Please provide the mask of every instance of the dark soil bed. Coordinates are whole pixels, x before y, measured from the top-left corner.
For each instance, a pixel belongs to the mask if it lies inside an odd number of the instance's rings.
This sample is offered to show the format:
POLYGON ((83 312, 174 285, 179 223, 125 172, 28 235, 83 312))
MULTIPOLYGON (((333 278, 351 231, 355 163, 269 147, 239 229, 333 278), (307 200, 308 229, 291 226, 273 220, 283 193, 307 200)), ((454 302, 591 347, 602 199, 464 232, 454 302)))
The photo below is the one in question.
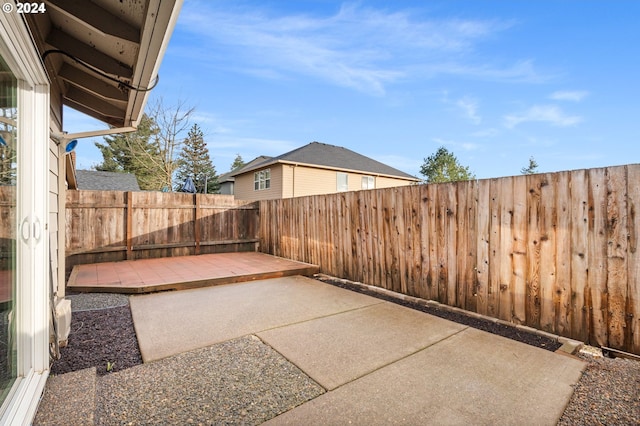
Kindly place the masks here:
POLYGON ((393 297, 375 292, 361 287, 325 277, 315 277, 317 280, 343 288, 395 303, 458 323, 465 325, 527 344, 549 350, 550 351, 555 351, 563 345, 555 340, 539 335, 521 330, 515 327, 509 326, 486 320, 472 317, 459 313, 435 307, 421 305, 407 301, 400 300, 393 297))
POLYGON ((142 363, 142 359, 138 345, 129 305, 105 309, 76 312, 72 313, 71 330, 67 346, 61 349, 61 358, 53 363, 51 370, 51 374, 61 374, 91 367, 96 367, 98 375, 104 375, 113 372, 123 370, 142 363))

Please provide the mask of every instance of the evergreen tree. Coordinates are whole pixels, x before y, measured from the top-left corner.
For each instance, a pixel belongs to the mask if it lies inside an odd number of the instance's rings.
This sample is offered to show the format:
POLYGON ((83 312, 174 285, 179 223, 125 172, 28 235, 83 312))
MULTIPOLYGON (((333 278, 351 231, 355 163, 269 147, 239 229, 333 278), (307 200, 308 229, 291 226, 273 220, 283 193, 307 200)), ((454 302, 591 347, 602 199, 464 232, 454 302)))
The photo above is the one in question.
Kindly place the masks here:
POLYGON ((426 177, 426 183, 436 183, 462 181, 475 179, 475 175, 469 171, 469 167, 462 166, 458 161, 454 154, 441 146, 436 153, 425 159, 420 171, 421 174, 426 177))
POLYGON ((236 154, 236 156, 230 168, 231 171, 234 171, 242 167, 246 164, 243 160, 240 154, 236 154))
POLYGON ((179 185, 176 189, 180 189, 188 177, 192 178, 198 193, 204 193, 206 182, 207 189, 207 193, 216 193, 219 188, 218 178, 207 148, 202 131, 197 124, 194 124, 189 131, 187 136, 182 145, 177 161, 178 166, 176 174, 176 181, 179 185))
POLYGON ((523 167, 521 170, 521 174, 525 175, 538 173, 538 164, 535 160, 533 156, 529 158, 529 163, 528 167, 523 167))
POLYGON ((108 136, 104 137, 105 144, 95 143, 103 157, 103 162, 95 166, 96 170, 103 171, 133 173, 136 177, 140 188, 144 190, 158 190, 162 189, 164 181, 161 170, 162 156, 155 136, 158 130, 154 120, 145 114, 140 121, 136 132, 108 136))

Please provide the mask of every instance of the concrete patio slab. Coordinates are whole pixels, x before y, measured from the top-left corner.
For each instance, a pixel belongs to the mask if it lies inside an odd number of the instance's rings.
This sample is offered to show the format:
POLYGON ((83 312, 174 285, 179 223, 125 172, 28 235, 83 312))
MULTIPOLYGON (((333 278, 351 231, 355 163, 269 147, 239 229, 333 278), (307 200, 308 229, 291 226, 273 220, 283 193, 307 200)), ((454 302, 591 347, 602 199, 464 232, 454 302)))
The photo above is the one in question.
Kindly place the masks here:
POLYGON ((296 365, 317 382, 327 389, 332 389, 363 376, 393 362, 401 359, 464 330, 466 326, 455 323, 398 305, 387 302, 300 323, 269 330, 256 334, 263 340, 296 365))
POLYGON ((281 415, 266 423, 270 425, 293 424, 317 425, 334 424, 359 424, 376 425, 381 424, 493 425, 497 424, 510 425, 534 424, 555 426, 572 394, 572 386, 578 381, 585 366, 579 359, 550 352, 474 329, 468 328, 423 350, 344 385, 281 415))
POLYGON ((327 316, 384 302, 378 299, 328 285, 306 277, 296 276, 188 290, 135 296, 130 297, 130 305, 141 352, 144 363, 249 334, 253 334, 273 328, 327 316))
MULTIPOLYGON (((139 343, 145 363, 240 337, 255 335, 328 391, 270 420, 270 424, 518 424, 555 425, 569 400, 586 364, 577 358, 552 352, 494 335, 304 277, 288 277, 200 289, 130 297, 130 302, 139 343)), ((173 387, 174 382, 168 380, 161 388, 173 387)), ((212 363, 203 368, 215 368, 212 363)))

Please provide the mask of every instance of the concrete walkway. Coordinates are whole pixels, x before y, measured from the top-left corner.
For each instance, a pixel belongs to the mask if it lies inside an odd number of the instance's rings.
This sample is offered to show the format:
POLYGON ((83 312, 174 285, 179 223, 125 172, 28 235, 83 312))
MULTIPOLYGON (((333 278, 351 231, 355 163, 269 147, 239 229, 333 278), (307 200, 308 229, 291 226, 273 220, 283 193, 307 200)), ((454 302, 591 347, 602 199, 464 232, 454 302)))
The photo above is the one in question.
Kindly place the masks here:
POLYGON ((586 364, 576 358, 547 351, 477 330, 388 302, 302 277, 287 277, 184 291, 132 296, 130 302, 140 347, 147 370, 155 365, 160 369, 164 360, 188 351, 247 336, 256 336, 322 387, 325 391, 294 408, 279 412, 267 423, 274 424, 537 424, 556 424, 572 394, 572 387, 579 379, 586 364))

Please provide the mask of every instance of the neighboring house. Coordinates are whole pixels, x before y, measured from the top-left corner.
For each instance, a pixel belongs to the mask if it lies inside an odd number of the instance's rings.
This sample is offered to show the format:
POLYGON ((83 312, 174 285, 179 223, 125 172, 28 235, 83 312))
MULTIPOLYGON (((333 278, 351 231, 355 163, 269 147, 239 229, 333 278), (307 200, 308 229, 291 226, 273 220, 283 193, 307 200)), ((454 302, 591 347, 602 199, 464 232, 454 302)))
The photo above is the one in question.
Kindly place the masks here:
POLYGON ((235 177, 231 175, 243 170, 248 169, 254 166, 272 158, 267 156, 259 156, 242 167, 220 175, 218 177, 218 181, 220 185, 219 193, 227 195, 234 195, 234 189, 235 177))
MULTIPOLYGON (((2 163, 3 174, 0 186, 0 365, 0 424, 31 424, 49 372, 50 348, 66 338, 70 318, 69 301, 65 299, 65 190, 75 185, 75 178, 66 147, 70 140, 136 130, 149 94, 148 89, 155 84, 158 70, 183 0, 115 0, 23 2, 4 0, 0 20, 0 148, 10 161, 2 163), (63 132, 63 104, 110 125, 111 129, 70 134, 63 132), (61 333, 52 336, 54 329, 61 333)), ((60 404, 65 404, 64 396, 60 395, 60 404)))
POLYGON ((77 189, 82 190, 104 190, 127 191, 138 191, 140 190, 136 176, 129 173, 122 173, 101 171, 85 170, 77 170, 76 173, 77 185, 77 189))
POLYGON ((309 195, 324 194, 365 189, 383 188, 416 184, 420 179, 372 159, 345 148, 317 142, 313 142, 304 146, 274 158, 267 159, 257 164, 229 173, 235 178, 234 193, 236 199, 253 200, 288 198, 309 195))

